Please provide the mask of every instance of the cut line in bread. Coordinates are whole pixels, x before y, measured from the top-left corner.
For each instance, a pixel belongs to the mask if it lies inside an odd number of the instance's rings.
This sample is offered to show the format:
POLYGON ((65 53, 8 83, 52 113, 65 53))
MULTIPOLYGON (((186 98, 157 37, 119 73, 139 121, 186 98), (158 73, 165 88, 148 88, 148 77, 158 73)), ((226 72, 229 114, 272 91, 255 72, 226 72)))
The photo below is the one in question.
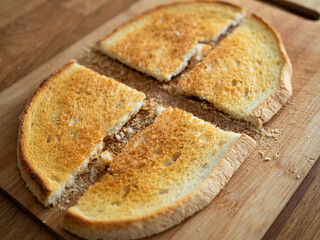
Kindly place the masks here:
POLYGON ((210 124, 201 120, 182 110, 169 108, 162 111, 161 115, 156 118, 155 122, 132 138, 118 156, 114 158, 106 175, 102 177, 101 181, 92 186, 88 190, 80 199, 77 204, 68 210, 63 222, 63 227, 69 231, 83 238, 96 239, 134 239, 149 236, 167 229, 172 226, 177 224, 209 204, 229 180, 255 145, 255 141, 248 136, 221 130, 210 124))
MULTIPOLYGON (((107 135, 111 135, 115 133, 141 108, 145 95, 114 80, 101 75, 75 62, 71 61, 42 83, 28 104, 22 117, 19 134, 18 163, 22 176, 29 188, 42 204, 46 206, 56 204, 63 194, 66 188, 72 185, 76 176, 86 170, 90 160, 96 158, 100 161, 99 155, 103 148, 103 138, 107 135)), ((96 161, 98 166, 104 166, 106 162, 96 161)))
POLYGON ((143 130, 154 122, 156 117, 160 114, 164 107, 160 105, 156 102, 151 99, 146 98, 143 103, 141 108, 134 117, 127 122, 119 131, 119 132, 111 136, 106 136, 104 139, 104 145, 103 154, 105 151, 114 155, 118 155, 129 141, 133 137, 138 133, 143 130))
POLYGON ((229 114, 235 118, 245 120, 260 128, 262 124, 268 121, 286 102, 292 94, 291 79, 291 64, 288 58, 280 37, 272 27, 264 20, 256 15, 252 15, 251 17, 247 18, 243 24, 237 28, 228 36, 220 42, 218 47, 213 50, 198 64, 189 71, 179 80, 178 89, 182 90, 185 94, 192 95, 212 103, 217 108, 229 114))
MULTIPOLYGON (((26 184, 44 205, 57 204, 61 198, 67 198, 67 205, 57 205, 66 208, 71 206, 78 200, 78 196, 69 201, 69 190, 76 186, 83 195, 75 206, 69 209, 63 221, 63 228, 81 237, 104 239, 134 239, 152 235, 179 223, 204 207, 218 194, 254 147, 256 142, 247 135, 224 131, 179 109, 164 108, 146 98, 144 94, 103 76, 75 63, 71 62, 41 85, 25 110, 19 136, 18 164, 26 184), (46 155, 56 154, 54 147, 42 155, 37 153, 54 141, 60 143, 69 137, 74 140, 84 136, 85 143, 83 148, 75 143, 59 148, 63 152, 56 166, 46 155), (77 164, 63 185, 59 182, 63 177, 57 175, 66 170, 70 159, 77 164), (85 131, 89 135, 80 135, 84 132, 72 130, 88 118, 92 119, 85 131), (84 96, 70 100, 72 107, 61 111, 60 107, 74 94, 84 96), (125 90, 114 91, 109 95, 115 102, 106 101, 105 94, 112 90, 111 84, 125 90), (70 73, 80 68, 87 72, 79 77, 70 77, 70 73), (46 156, 35 165, 29 152, 38 156, 46 156), (84 76, 82 91, 75 91, 78 81, 84 76), (52 107, 49 122, 40 120, 52 107), (107 89, 96 83, 97 79, 109 82, 107 89), (58 84, 59 75, 71 89, 58 84), (83 151, 82 161, 76 161, 77 151, 83 151), (86 110, 77 116, 72 113, 74 109, 86 110), (123 107, 125 115, 118 116, 123 107), (64 132, 62 125, 67 126, 68 132, 64 132), (60 187, 53 186, 51 182, 59 183, 60 187), (52 100, 52 96, 58 96, 57 102, 52 100), (89 188, 82 188, 81 181, 89 188), (52 179, 52 171, 58 172, 52 179), (124 98, 118 102, 119 95, 124 98), (116 110, 110 113, 110 107, 116 110), (79 176, 80 184, 76 183, 79 176), (49 165, 44 159, 49 159, 49 165)), ((276 113, 291 95, 291 66, 280 38, 272 27, 259 17, 254 15, 238 28, 238 24, 242 19, 242 9, 227 3, 197 2, 193 3, 178 3, 160 7, 142 15, 99 42, 100 51, 124 63, 161 81, 171 81, 165 84, 142 75, 147 80, 144 84, 138 76, 132 83, 124 70, 120 69, 124 83, 143 91, 150 97, 154 97, 166 106, 185 106, 191 101, 196 108, 206 106, 197 112, 185 107, 199 117, 218 124, 211 116, 214 106, 236 118, 247 120, 259 128, 276 113), (242 102, 231 99, 218 101, 213 98, 222 95, 213 91, 212 85, 204 85, 211 81, 211 74, 218 68, 222 76, 218 82, 228 94, 248 97, 256 88, 251 88, 252 80, 244 83, 243 79, 229 79, 230 75, 241 77, 258 67, 245 64, 248 56, 250 61, 267 68, 270 61, 278 56, 282 56, 281 65, 279 85, 263 85, 262 90, 253 96, 254 104, 244 103, 245 107, 253 108, 250 114, 241 112, 242 102), (106 45, 110 39, 113 43, 122 40, 124 44, 117 46, 124 58, 109 54, 106 45), (248 44, 252 41, 263 45, 258 52, 268 56, 265 62, 256 60, 255 44, 248 44), (165 22, 164 41, 150 41, 145 32, 152 28, 152 40, 162 31, 165 22), (168 85, 181 96, 175 96, 162 91, 168 85), (138 49, 139 37, 148 44, 146 49, 138 49), (127 44, 134 44, 133 58, 127 44), (249 49, 254 53, 235 56, 249 49), (158 87, 165 95, 161 96, 154 86, 158 87), (163 51, 163 46, 175 53, 163 51), (158 25, 153 22, 158 20, 163 21, 158 25), (232 107, 222 105, 229 102, 232 107), (227 65, 230 58, 233 65, 227 65), (229 43, 234 39, 235 46, 229 43), (216 54, 225 51, 229 54, 216 54), (277 51, 267 52, 269 48, 277 51), (202 88, 206 91, 195 92, 202 88), (189 27, 195 22, 197 26, 189 27), (222 21, 211 21, 218 18, 222 21)), ((229 122, 218 127, 242 132, 245 127, 238 129, 239 123, 227 117, 229 122)), ((91 62, 98 71, 111 72, 121 64, 105 57, 117 65, 109 69, 101 63, 91 62)), ((134 79, 139 73, 126 69, 132 73, 134 79)))
POLYGON ((97 158, 91 160, 87 167, 85 171, 75 177, 74 185, 66 188, 65 193, 56 205, 60 210, 64 210, 74 205, 81 196, 85 193, 88 188, 96 182, 100 180, 101 178, 106 172, 113 159, 119 154, 131 138, 154 122, 156 117, 160 114, 164 107, 160 105, 151 99, 146 98, 143 102, 143 104, 139 111, 129 120, 125 123, 123 127, 116 133, 110 136, 106 136, 103 140, 104 144, 104 148, 97 158), (97 168, 97 161, 103 161, 106 167, 101 168, 97 168))
POLYGON ((187 66, 190 59, 195 55, 200 52, 204 43, 215 41, 231 27, 237 25, 242 20, 243 12, 242 8, 232 4, 220 2, 212 2, 200 1, 198 2, 176 3, 159 7, 145 13, 118 29, 110 35, 100 40, 98 45, 101 52, 137 70, 152 76, 160 81, 170 81, 172 77, 177 75, 187 66))

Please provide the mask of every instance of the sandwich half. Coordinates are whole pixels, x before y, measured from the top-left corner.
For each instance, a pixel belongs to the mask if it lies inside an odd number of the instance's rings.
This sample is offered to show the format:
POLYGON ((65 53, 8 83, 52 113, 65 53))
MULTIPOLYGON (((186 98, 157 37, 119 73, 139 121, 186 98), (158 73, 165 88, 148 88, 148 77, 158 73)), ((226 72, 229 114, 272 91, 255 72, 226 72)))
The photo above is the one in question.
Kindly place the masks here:
POLYGON ((21 120, 18 144, 18 164, 23 178, 27 186, 44 206, 53 205, 62 197, 66 187, 73 184, 76 175, 82 173, 87 167, 90 161, 96 158, 96 165, 102 167, 106 164, 98 156, 103 148, 103 137, 114 134, 141 108, 145 95, 114 80, 101 75, 75 62, 71 61, 42 83, 33 96, 27 106, 21 120))
POLYGON ((159 7, 145 13, 140 16, 99 41, 98 45, 101 52, 137 70, 147 74, 155 78, 160 81, 170 81, 172 77, 178 74, 188 65, 188 61, 204 47, 204 43, 215 41, 231 27, 236 25, 242 20, 243 12, 242 8, 228 3, 200 1, 198 2, 176 3, 159 7))
POLYGON ((207 122, 205 122, 182 110, 169 107, 162 111, 160 115, 156 118, 155 122, 133 137, 119 154, 113 159, 106 175, 102 177, 101 181, 92 186, 88 190, 73 207, 68 210, 63 220, 63 228, 80 237, 90 239, 136 239, 152 235, 165 230, 179 223, 196 212, 208 205, 224 186, 255 146, 255 141, 246 135, 221 130, 207 122))
POLYGON ((256 15, 252 15, 240 26, 233 31, 229 36, 222 40, 216 48, 209 53, 206 57, 183 76, 178 83, 178 89, 188 95, 192 95, 211 103, 217 108, 229 114, 235 118, 245 120, 260 128, 262 124, 268 121, 288 100, 292 93, 291 79, 292 69, 290 61, 287 55, 280 37, 272 27, 263 19, 256 15))

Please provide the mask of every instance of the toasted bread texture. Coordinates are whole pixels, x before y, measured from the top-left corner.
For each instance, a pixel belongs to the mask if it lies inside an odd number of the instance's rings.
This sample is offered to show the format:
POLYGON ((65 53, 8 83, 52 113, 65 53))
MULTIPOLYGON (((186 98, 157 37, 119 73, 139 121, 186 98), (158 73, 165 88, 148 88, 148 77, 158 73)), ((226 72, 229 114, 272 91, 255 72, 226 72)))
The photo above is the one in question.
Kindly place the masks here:
MULTIPOLYGON (((76 175, 82 172, 87 166, 91 159, 97 158, 103 147, 103 138, 116 132, 123 126, 128 119, 139 110, 145 97, 144 94, 97 73, 72 61, 64 66, 57 72, 42 83, 28 104, 23 114, 20 127, 18 153, 18 164, 22 175, 28 187, 43 205, 55 204, 62 195, 66 187, 72 184, 76 175)), ((105 163, 97 161, 101 166, 105 163)))
POLYGON ((228 3, 199 1, 201 2, 176 3, 159 7, 140 16, 117 30, 110 35, 100 40, 98 44, 101 52, 137 70, 147 74, 161 81, 168 81, 174 76, 178 74, 188 65, 188 61, 202 48, 201 42, 208 42, 217 40, 230 27, 238 24, 242 18, 242 8, 228 3))
POLYGON ((292 67, 282 43, 281 39, 274 29, 264 20, 256 15, 251 15, 245 22, 226 38, 221 41, 218 47, 212 51, 198 64, 191 70, 182 77, 178 84, 178 88, 187 94, 192 95, 212 103, 219 109, 238 119, 242 119, 250 122, 256 126, 261 127, 263 123, 267 122, 286 102, 292 93, 291 80, 292 67))
POLYGON ((179 109, 173 109, 169 107, 163 111, 156 119, 154 123, 138 134, 128 143, 120 154, 113 160, 107 173, 100 182, 90 187, 77 204, 68 210, 63 222, 63 227, 69 231, 81 237, 91 239, 133 239, 145 237, 165 230, 174 225, 179 223, 204 207, 215 197, 232 176, 255 145, 255 141, 248 136, 224 131, 179 109))

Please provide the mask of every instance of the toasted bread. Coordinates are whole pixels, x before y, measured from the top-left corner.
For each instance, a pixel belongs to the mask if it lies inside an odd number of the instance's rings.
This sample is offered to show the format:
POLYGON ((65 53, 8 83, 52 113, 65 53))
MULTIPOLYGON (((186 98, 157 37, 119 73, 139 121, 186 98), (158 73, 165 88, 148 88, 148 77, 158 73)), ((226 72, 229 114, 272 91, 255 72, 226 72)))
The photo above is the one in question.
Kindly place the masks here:
POLYGON ((176 3, 159 7, 140 16, 99 41, 98 45, 101 52, 137 70, 152 76, 160 81, 169 81, 174 76, 180 73, 188 64, 188 62, 202 47, 201 43, 215 41, 228 30, 229 27, 236 25, 241 21, 243 13, 242 8, 228 3, 218 2, 209 2, 201 2, 176 3))
POLYGON ((80 199, 77 204, 68 210, 63 222, 63 227, 69 231, 81 237, 91 239, 134 239, 148 236, 165 230, 174 225, 179 223, 204 207, 215 197, 228 181, 254 147, 255 141, 248 136, 224 131, 179 109, 173 109, 169 107, 163 111, 156 119, 154 123, 132 138, 119 155, 113 160, 107 173, 101 181, 92 186, 88 190, 80 199))
MULTIPOLYGON (((115 133, 125 124, 128 119, 139 110, 146 95, 114 80, 101 75, 72 61, 64 66, 57 72, 44 81, 33 96, 26 108, 22 117, 19 134, 18 163, 22 176, 29 188, 43 205, 55 204, 63 194, 66 187, 72 184, 76 175, 85 170, 90 160, 98 157, 103 147, 103 138, 107 135, 111 135, 115 133)), ((97 161, 97 164, 104 165, 103 161, 97 161)))
POLYGON ((292 93, 291 80, 292 66, 284 48, 280 37, 272 27, 264 20, 256 15, 252 15, 242 25, 237 28, 227 37, 220 42, 219 46, 212 51, 204 58, 202 62, 196 65, 181 78, 178 84, 178 88, 188 95, 193 95, 214 104, 214 106, 236 118, 246 120, 259 127, 270 119, 286 102, 292 93))

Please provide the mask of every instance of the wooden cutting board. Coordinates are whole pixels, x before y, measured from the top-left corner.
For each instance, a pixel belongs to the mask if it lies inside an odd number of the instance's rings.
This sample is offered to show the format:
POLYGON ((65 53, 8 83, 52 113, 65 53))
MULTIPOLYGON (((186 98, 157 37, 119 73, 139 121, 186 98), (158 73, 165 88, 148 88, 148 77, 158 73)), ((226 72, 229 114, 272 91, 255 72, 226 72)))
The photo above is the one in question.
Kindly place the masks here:
MULTIPOLYGON (((314 22, 303 19, 260 2, 241 0, 236 2, 246 8, 247 13, 256 12, 263 16, 275 27, 282 37, 293 66, 293 95, 288 104, 267 124, 266 128, 278 130, 280 134, 274 139, 270 138, 263 147, 259 145, 253 154, 249 157, 214 201, 202 211, 187 220, 181 224, 163 233, 154 236, 149 239, 244 239, 261 238, 268 229, 320 155, 320 22, 314 22), (263 151, 267 157, 271 157, 277 154, 280 158, 270 161, 264 161, 260 157, 259 151, 263 151)), ((0 93, 0 148, 0 187, 4 191, 37 219, 59 236, 68 239, 77 238, 60 228, 60 223, 64 212, 54 208, 48 209, 43 207, 26 188, 18 170, 16 156, 16 151, 19 117, 28 100, 42 80, 64 63, 73 58, 77 59, 84 55, 87 47, 93 45, 97 39, 107 34, 125 22, 145 11, 158 5, 172 1, 168 0, 154 1, 142 0, 132 6, 126 11, 106 23, 98 29, 4 91, 0 93)))

